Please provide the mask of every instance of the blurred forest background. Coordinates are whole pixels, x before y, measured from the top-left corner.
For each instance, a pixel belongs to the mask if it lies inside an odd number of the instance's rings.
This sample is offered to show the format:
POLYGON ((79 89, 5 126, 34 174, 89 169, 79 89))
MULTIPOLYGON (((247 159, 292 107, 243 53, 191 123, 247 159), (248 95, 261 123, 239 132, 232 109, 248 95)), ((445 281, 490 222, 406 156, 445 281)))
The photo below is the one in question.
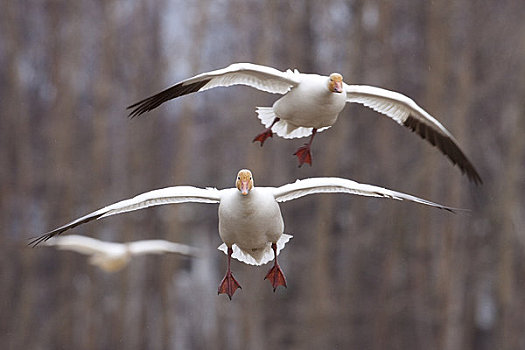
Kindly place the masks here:
POLYGON ((3 0, 0 21, 0 349, 384 349, 525 349, 525 54, 525 2, 514 0, 371 1, 141 0, 3 0), (151 256, 137 258, 123 271, 109 275, 88 264, 86 257, 48 247, 27 248, 28 239, 101 207, 152 189, 175 185, 232 187, 237 170, 246 167, 253 169, 256 185, 276 186, 311 176, 339 176, 410 193, 444 204, 472 210, 455 215, 415 204, 345 195, 315 195, 281 205, 287 232, 295 235, 279 258, 289 286, 275 292, 264 278, 269 266, 253 267, 234 261, 231 268, 242 287, 231 300, 216 294, 226 267, 226 256, 218 251, 217 206, 206 204, 186 204, 147 209, 94 222, 70 231, 112 241, 164 238, 202 248, 205 257, 151 256), (176 100, 140 118, 128 120, 126 106, 194 74, 224 67, 233 62, 248 62, 325 74, 341 72, 347 83, 375 85, 398 91, 411 97, 449 128, 484 179, 484 185, 475 187, 439 151, 383 116, 358 105, 347 105, 335 127, 319 134, 313 145, 314 166, 299 168, 292 153, 307 140, 272 138, 262 148, 250 142, 263 128, 256 117, 255 106, 269 106, 279 97, 246 87, 216 89, 176 100))

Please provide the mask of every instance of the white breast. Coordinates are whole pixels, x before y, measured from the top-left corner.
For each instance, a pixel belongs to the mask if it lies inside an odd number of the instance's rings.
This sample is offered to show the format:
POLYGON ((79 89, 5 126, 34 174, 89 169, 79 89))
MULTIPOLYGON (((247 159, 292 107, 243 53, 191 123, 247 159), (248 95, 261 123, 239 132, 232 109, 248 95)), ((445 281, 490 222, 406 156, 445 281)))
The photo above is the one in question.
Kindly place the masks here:
POLYGON ((264 249, 273 242, 277 242, 284 230, 284 225, 280 209, 271 192, 262 188, 254 187, 247 196, 243 196, 237 189, 228 189, 221 195, 221 199, 219 207, 219 233, 222 240, 229 246, 235 244, 248 253, 252 250, 264 249))

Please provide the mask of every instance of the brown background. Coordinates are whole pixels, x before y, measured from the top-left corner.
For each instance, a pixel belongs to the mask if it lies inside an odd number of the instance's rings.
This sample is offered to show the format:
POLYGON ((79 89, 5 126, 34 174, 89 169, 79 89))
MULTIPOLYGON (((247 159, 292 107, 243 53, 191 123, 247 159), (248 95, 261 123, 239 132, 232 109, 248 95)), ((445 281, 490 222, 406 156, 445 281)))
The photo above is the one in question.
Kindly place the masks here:
POLYGON ((0 15, 0 349, 387 349, 525 349, 525 256, 524 207, 525 115, 525 2, 512 0, 374 1, 244 1, 6 0, 0 15), (215 294, 224 272, 226 257, 215 248, 220 244, 215 205, 187 204, 148 209, 87 224, 70 232, 115 241, 164 238, 203 248, 206 258, 139 257, 120 273, 108 275, 89 265, 84 256, 43 247, 28 249, 26 240, 103 206, 151 189, 180 184, 230 187, 239 168, 252 168, 257 185, 276 186, 310 176, 339 176, 396 189, 453 206, 471 209, 471 213, 455 215, 415 204, 343 195, 316 195, 281 205, 288 233, 295 235, 280 257, 289 286, 274 293, 263 278, 269 266, 257 268, 233 262, 233 271, 243 287, 232 300, 215 294), (348 83, 376 85, 408 94, 448 127, 481 174, 485 185, 476 188, 437 150, 393 122, 362 106, 346 106, 335 127, 318 135, 313 145, 314 166, 298 169, 292 153, 307 139, 270 139, 262 149, 250 141, 262 128, 254 113, 255 106, 269 106, 278 97, 245 87, 217 89, 173 101, 145 116, 128 121, 125 106, 193 74, 244 61, 323 74, 339 71, 348 83))

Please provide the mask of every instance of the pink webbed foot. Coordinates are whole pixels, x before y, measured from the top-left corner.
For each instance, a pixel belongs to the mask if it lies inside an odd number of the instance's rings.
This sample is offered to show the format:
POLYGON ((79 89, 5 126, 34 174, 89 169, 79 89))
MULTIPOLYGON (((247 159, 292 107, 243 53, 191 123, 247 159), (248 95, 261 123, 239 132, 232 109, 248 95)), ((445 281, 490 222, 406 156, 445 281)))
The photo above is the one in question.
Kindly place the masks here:
POLYGON ((301 167, 304 163, 308 163, 311 167, 312 163, 312 158, 310 150, 311 145, 316 134, 317 130, 316 128, 313 128, 311 137, 308 143, 304 144, 305 145, 301 147, 293 154, 296 155, 299 161, 299 167, 301 167))
POLYGON ((299 161, 299 167, 300 167, 305 163, 309 164, 311 167, 312 163, 312 158, 310 150, 310 146, 309 144, 305 144, 305 145, 299 148, 293 155, 297 156, 297 157, 299 161))
POLYGON ((235 292, 238 288, 243 289, 240 285, 236 280, 231 272, 227 272, 225 276, 219 286, 218 290, 218 294, 227 294, 230 300, 235 292))
POLYGON ((266 139, 269 138, 273 137, 272 127, 281 119, 276 117, 273 121, 271 125, 261 133, 256 136, 252 141, 253 142, 259 141, 261 146, 262 147, 266 139))
POLYGON ((278 286, 282 286, 287 287, 286 280, 284 275, 278 264, 276 264, 269 270, 264 280, 268 279, 272 285, 274 293, 278 286))
POLYGON ((259 141, 260 143, 261 148, 267 138, 271 138, 273 135, 273 133, 270 126, 270 128, 265 129, 262 133, 258 134, 252 141, 253 142, 259 141))
POLYGON ((240 285, 233 276, 230 269, 231 261, 231 256, 233 253, 233 249, 230 247, 228 247, 227 271, 225 276, 220 284, 218 288, 218 294, 227 294, 230 300, 235 292, 238 288, 242 289, 240 285))
POLYGON ((265 280, 268 279, 272 285, 274 293, 276 289, 276 288, 281 285, 282 286, 287 287, 285 277, 277 261, 277 247, 276 243, 272 243, 272 248, 274 252, 275 259, 274 262, 274 266, 270 269, 265 277, 265 280))

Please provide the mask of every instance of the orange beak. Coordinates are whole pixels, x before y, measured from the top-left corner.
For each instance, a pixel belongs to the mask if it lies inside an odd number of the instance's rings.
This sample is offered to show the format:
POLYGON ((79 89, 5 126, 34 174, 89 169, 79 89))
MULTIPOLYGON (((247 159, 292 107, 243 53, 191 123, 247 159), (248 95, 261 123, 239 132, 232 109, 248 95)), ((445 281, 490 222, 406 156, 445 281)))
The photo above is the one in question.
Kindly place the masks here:
POLYGON ((343 85, 342 81, 334 81, 334 91, 338 93, 342 93, 343 91, 343 85))
POLYGON ((249 180, 247 181, 241 181, 240 190, 242 195, 248 195, 250 182, 249 180))

